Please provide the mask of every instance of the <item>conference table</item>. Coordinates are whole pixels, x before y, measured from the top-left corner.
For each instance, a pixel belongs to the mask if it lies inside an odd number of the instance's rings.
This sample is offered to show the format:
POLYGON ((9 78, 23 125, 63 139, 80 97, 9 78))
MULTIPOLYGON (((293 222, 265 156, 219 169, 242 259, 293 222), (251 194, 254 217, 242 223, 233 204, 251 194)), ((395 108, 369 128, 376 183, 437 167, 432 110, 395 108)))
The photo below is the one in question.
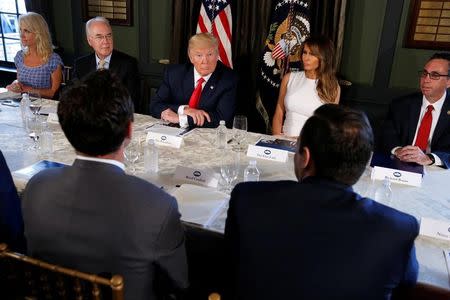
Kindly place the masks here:
MULTIPOLYGON (((231 149, 231 144, 227 145, 230 149, 216 149, 215 129, 195 128, 183 137, 183 144, 178 148, 159 146, 159 170, 157 174, 145 173, 142 154, 135 164, 135 175, 145 179, 163 188, 170 193, 174 193, 180 185, 187 182, 175 179, 174 175, 177 165, 215 173, 220 180, 220 167, 224 160, 238 160, 240 172, 236 182, 243 181, 243 170, 253 158, 247 157, 245 152, 237 153, 231 149)), ((53 134, 53 152, 45 154, 38 150, 28 150, 32 142, 23 125, 19 107, 1 106, 0 115, 0 147, 12 172, 44 159, 59 162, 70 165, 74 161, 76 153, 65 137, 58 123, 48 123, 48 127, 53 134)), ((450 171, 435 166, 425 167, 425 173, 421 187, 414 187, 396 184, 392 184, 392 202, 388 205, 412 215, 420 222, 422 216, 450 223, 450 171)), ((445 260, 443 249, 450 249, 450 241, 436 239, 419 235, 415 242, 418 261, 420 265, 419 272, 419 282, 450 290, 450 282, 445 260)), ((257 159, 257 164, 261 174, 261 180, 296 180, 293 165, 293 155, 289 153, 288 160, 284 163, 257 159)), ((144 140, 149 127, 162 121, 147 115, 135 114, 135 119, 133 125, 134 139, 144 140)), ((363 195, 368 195, 379 182, 373 182, 370 178, 370 168, 369 166, 353 189, 363 195)), ((213 224, 207 228, 190 224, 204 232, 209 232, 215 237, 222 237, 226 213, 226 208, 213 224)), ((270 138, 269 136, 248 132, 244 143, 253 144, 261 138, 270 138)), ((26 186, 27 180, 13 176, 17 188, 20 193, 26 186)), ((44 107, 50 108, 56 106, 58 102, 47 100, 44 107)), ((219 182, 218 190, 222 188, 223 182, 219 182)), ((232 137, 232 130, 228 129, 229 137, 232 137)), ((198 253, 207 253, 211 250, 206 250, 198 253)), ((43 121, 48 117, 39 116, 43 121)))

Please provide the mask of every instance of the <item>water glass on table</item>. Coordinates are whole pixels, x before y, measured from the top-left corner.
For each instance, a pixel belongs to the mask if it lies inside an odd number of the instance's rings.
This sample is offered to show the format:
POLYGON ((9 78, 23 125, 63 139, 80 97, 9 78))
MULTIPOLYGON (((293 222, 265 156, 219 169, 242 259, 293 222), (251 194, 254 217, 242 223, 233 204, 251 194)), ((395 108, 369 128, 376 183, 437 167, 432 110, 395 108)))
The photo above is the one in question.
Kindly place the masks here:
POLYGON ((222 161, 220 169, 221 175, 225 183, 224 192, 230 194, 233 187, 234 182, 238 177, 240 169, 240 159, 239 155, 231 151, 223 151, 222 161))
POLYGON ((39 92, 32 92, 28 93, 30 100, 29 104, 29 108, 34 115, 38 115, 41 108, 43 104, 43 101, 41 97, 39 92))
POLYGON ((125 158, 132 174, 135 174, 136 170, 135 165, 136 161, 139 159, 140 151, 140 141, 136 140, 132 139, 134 140, 131 140, 127 147, 126 147, 124 152, 125 158))
POLYGON ((237 115, 234 117, 233 124, 233 138, 235 142, 235 143, 232 149, 240 152, 245 150, 245 146, 244 145, 245 139, 247 132, 247 117, 242 115, 237 115))

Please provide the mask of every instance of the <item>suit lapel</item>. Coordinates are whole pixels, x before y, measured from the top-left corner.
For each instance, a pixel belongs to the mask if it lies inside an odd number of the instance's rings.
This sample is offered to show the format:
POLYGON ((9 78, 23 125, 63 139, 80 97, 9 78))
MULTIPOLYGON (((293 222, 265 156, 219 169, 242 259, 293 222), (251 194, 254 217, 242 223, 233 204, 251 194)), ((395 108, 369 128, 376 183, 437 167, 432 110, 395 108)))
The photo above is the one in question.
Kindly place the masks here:
POLYGON ((211 98, 214 93, 216 89, 216 85, 218 81, 220 70, 219 61, 218 64, 215 71, 214 71, 209 79, 205 85, 202 91, 199 105, 200 107, 204 107, 206 103, 211 98))
POLYGON ((115 51, 113 50, 110 60, 109 65, 109 69, 112 70, 116 71, 118 68, 118 63, 115 61, 118 61, 114 58, 118 55, 115 55, 115 51))
POLYGON ((447 92, 446 98, 443 105, 434 131, 431 143, 431 148, 432 150, 435 143, 443 133, 444 131, 448 126, 448 122, 450 122, 450 94, 448 89, 447 92))
POLYGON ((194 90, 194 72, 193 68, 195 68, 191 65, 188 69, 186 76, 184 76, 183 85, 183 93, 184 97, 188 97, 185 99, 185 103, 188 104, 189 104, 189 100, 194 90))
POLYGON ((409 144, 413 144, 414 136, 416 131, 417 125, 419 121, 421 104, 422 104, 422 98, 418 95, 411 103, 409 110, 408 129, 408 138, 409 144))
POLYGON ((86 73, 87 74, 93 72, 95 72, 97 68, 95 52, 91 55, 90 59, 89 68, 86 73))

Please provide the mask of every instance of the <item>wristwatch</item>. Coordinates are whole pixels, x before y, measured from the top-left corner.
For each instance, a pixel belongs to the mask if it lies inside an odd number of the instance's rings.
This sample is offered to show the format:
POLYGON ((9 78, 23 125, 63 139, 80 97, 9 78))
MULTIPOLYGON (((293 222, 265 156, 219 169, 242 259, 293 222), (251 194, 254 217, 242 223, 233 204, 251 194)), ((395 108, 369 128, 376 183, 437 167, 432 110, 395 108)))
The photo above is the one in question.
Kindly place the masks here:
POLYGON ((429 154, 426 154, 429 158, 431 161, 431 163, 427 165, 431 165, 435 164, 435 159, 434 154, 433 156, 430 152, 429 154))

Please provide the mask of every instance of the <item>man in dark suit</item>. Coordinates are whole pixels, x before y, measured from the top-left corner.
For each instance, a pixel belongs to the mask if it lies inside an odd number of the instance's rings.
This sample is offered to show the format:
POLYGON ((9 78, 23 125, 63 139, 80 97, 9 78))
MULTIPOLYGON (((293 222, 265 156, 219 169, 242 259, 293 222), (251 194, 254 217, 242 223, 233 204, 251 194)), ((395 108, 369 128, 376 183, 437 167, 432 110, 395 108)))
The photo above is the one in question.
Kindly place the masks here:
POLYGON ((384 152, 391 153, 403 161, 417 163, 421 165, 437 165, 446 168, 450 168, 450 94, 448 89, 450 85, 450 53, 436 53, 428 60, 420 74, 420 85, 421 93, 406 96, 396 100, 392 101, 384 126, 381 141, 379 147, 384 152))
POLYGON ((420 227, 415 218, 367 198, 363 198, 351 189, 364 171, 372 150, 374 136, 365 114, 336 105, 328 104, 320 107, 306 122, 298 139, 298 148, 294 157, 295 171, 298 182, 288 181, 242 183, 237 185, 231 195, 225 231, 225 237, 230 258, 230 299, 388 299, 393 288, 401 284, 415 284, 417 277, 417 262, 414 249, 414 241, 420 227))
POLYGON ((217 127, 220 120, 225 120, 227 125, 231 127, 235 111, 236 102, 237 78, 233 71, 222 64, 218 59, 218 41, 214 36, 208 33, 200 33, 191 37, 189 41, 188 53, 191 64, 168 66, 165 72, 163 82, 151 102, 150 109, 152 116, 169 122, 178 124, 182 127, 192 126, 207 127, 217 127))
POLYGON ((124 173, 124 149, 132 137, 133 105, 125 88, 108 70, 91 73, 81 84, 71 87, 63 93, 58 109, 59 122, 67 138, 78 154, 72 166, 42 171, 31 179, 25 189, 22 203, 26 237, 31 255, 86 272, 120 274, 124 276, 125 286, 125 299, 154 299, 153 281, 160 269, 170 278, 176 287, 187 288, 187 267, 183 228, 181 224, 176 200, 158 187, 142 179, 124 173))
POLYGON ((118 77, 128 90, 134 103, 136 111, 140 113, 140 81, 139 72, 136 59, 124 53, 114 49, 112 30, 108 20, 103 17, 96 17, 86 22, 86 34, 88 43, 95 52, 77 59, 74 64, 73 79, 80 79, 84 77, 88 74, 98 69, 108 69, 118 77))
POLYGON ((0 242, 7 243, 10 249, 21 252, 25 251, 25 240, 23 232, 23 223, 20 199, 19 199, 16 188, 13 181, 10 170, 9 170, 2 152, 0 150, 0 242))

